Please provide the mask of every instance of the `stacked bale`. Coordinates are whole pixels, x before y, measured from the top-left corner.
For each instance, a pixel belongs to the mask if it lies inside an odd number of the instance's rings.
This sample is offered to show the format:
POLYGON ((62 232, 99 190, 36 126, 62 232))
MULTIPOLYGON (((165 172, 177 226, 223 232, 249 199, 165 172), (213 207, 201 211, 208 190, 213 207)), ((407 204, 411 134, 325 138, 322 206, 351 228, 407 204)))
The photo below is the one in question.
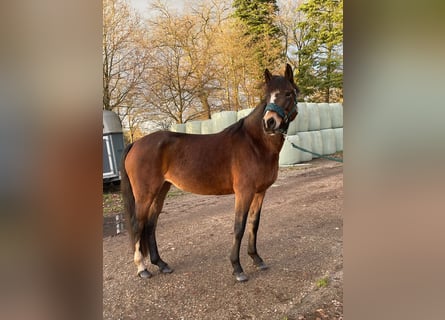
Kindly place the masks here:
MULTIPOLYGON (((312 150, 312 136, 310 132, 306 131, 304 132, 298 132, 297 135, 299 138, 299 144, 297 145, 307 150, 312 150)), ((312 154, 311 154, 307 152, 301 152, 300 155, 300 162, 304 162, 312 160, 312 154)))
POLYGON ((200 134, 201 132, 201 121, 191 121, 186 123, 186 133, 195 134, 200 134))
POLYGON ((332 127, 331 115, 330 114, 331 109, 328 103, 318 103, 319 114, 320 120, 320 128, 321 130, 326 129, 331 129, 332 127))
POLYGON ((320 131, 322 139, 323 150, 321 154, 323 155, 327 155, 335 153, 337 151, 336 146, 336 138, 335 134, 334 129, 325 129, 320 131))
POLYGON ((309 118, 307 110, 307 104, 303 102, 304 103, 298 103, 298 114, 296 120, 297 122, 298 132, 304 132, 309 130, 309 118))
POLYGON ((300 139, 298 135, 294 135, 292 136, 288 136, 288 139, 286 139, 279 155, 279 164, 280 166, 285 165, 291 165, 297 163, 301 161, 301 151, 297 149, 292 146, 291 142, 297 145, 300 145, 300 139))
MULTIPOLYGON (((308 149, 311 151, 318 154, 323 154, 323 142, 322 138, 321 133, 320 131, 309 131, 310 136, 311 134, 312 145, 312 149, 308 149)), ((320 156, 314 155, 312 155, 313 158, 317 158, 320 156)))
POLYGON ((238 111, 237 114, 237 121, 249 115, 254 109, 255 108, 250 108, 246 109, 243 109, 238 111))
POLYGON ((343 151, 343 128, 336 128, 332 130, 334 130, 334 133, 336 137, 336 151, 343 151))
POLYGON ((316 103, 307 103, 307 108, 308 120, 309 124, 308 125, 308 131, 316 131, 320 130, 320 116, 318 106, 316 103))
POLYGON ((342 104, 338 103, 331 103, 329 104, 330 110, 330 114, 332 122, 332 128, 339 128, 343 127, 343 108, 342 104))
POLYGON ((186 131, 186 124, 172 124, 170 128, 170 131, 175 132, 180 132, 185 133, 186 131))
POLYGON ((209 134, 213 133, 213 121, 212 119, 208 119, 201 122, 201 134, 209 134))
POLYGON ((287 134, 290 136, 295 135, 299 131, 298 122, 299 124, 298 119, 299 115, 297 115, 297 117, 291 122, 290 122, 287 134))
POLYGON ((214 120, 213 125, 214 134, 215 133, 220 132, 229 126, 237 121, 237 112, 235 111, 223 111, 212 115, 212 120, 214 120))

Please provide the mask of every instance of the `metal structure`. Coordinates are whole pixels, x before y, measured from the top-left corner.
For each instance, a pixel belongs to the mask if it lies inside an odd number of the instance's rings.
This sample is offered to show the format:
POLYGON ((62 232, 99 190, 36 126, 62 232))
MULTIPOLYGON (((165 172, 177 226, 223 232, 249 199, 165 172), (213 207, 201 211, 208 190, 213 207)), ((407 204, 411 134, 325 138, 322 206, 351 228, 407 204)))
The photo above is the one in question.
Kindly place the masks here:
POLYGON ((120 162, 124 148, 124 142, 121 122, 117 114, 111 111, 103 110, 103 182, 107 183, 121 180, 120 179, 120 172, 119 170, 120 162))

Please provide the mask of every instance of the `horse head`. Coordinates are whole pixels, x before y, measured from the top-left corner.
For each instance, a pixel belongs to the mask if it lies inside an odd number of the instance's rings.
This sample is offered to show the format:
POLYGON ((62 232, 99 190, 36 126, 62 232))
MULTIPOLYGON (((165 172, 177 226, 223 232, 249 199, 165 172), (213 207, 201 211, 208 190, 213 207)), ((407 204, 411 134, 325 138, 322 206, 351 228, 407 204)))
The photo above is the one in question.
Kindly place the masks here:
POLYGON ((265 132, 269 134, 282 133, 286 133, 288 129, 290 122, 294 120, 298 113, 297 104, 297 96, 299 92, 298 88, 295 83, 292 69, 290 65, 286 63, 286 68, 284 76, 272 75, 270 71, 266 68, 264 73, 265 79, 266 103, 263 115, 263 123, 265 132))

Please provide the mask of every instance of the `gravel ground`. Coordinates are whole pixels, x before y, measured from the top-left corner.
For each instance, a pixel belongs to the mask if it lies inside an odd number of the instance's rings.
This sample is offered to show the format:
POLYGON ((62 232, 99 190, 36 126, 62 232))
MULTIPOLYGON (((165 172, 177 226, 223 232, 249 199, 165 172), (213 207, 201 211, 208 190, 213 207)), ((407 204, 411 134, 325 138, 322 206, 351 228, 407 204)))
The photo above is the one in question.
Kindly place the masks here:
POLYGON ((263 271, 256 270, 247 254, 246 236, 242 244, 240 259, 249 280, 245 283, 237 283, 232 275, 232 268, 228 258, 232 243, 234 196, 200 196, 173 190, 167 200, 158 222, 157 237, 160 254, 175 271, 171 274, 160 274, 157 268, 149 264, 149 271, 155 275, 149 279, 141 279, 137 277, 127 232, 115 235, 115 215, 121 212, 110 213, 104 216, 103 261, 103 319, 277 319, 281 320, 342 319, 343 315, 343 269, 342 246, 343 165, 318 158, 308 163, 280 169, 278 180, 268 191, 263 206, 260 228, 258 234, 258 250, 270 269, 263 271))

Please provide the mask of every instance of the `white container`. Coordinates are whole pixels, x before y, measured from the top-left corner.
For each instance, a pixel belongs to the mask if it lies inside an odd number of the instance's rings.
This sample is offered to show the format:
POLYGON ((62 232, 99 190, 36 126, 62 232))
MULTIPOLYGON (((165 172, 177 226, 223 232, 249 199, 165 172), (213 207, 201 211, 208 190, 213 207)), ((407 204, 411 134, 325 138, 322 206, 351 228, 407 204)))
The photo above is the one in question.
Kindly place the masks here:
POLYGON ((292 146, 291 142, 297 145, 300 145, 300 139, 298 135, 294 135, 290 136, 288 135, 286 139, 279 155, 279 165, 281 166, 286 165, 290 165, 298 163, 302 160, 300 160, 301 151, 297 149, 292 146))

